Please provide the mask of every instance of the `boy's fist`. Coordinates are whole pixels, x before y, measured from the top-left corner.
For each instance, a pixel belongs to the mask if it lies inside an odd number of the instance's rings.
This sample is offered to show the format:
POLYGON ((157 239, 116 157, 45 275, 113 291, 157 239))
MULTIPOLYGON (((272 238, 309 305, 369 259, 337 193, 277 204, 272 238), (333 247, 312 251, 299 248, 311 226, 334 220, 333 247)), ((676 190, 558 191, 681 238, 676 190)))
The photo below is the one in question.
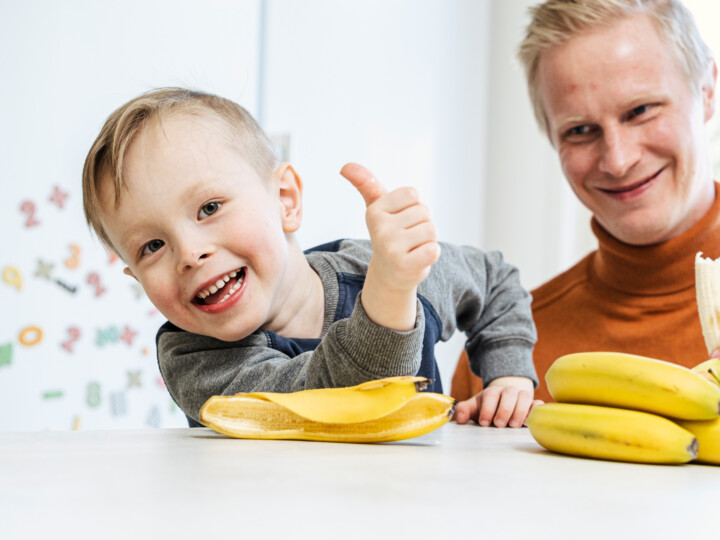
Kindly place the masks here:
POLYGON ((431 220, 429 209, 419 201, 417 191, 410 187, 399 188, 389 193, 366 168, 358 164, 348 163, 341 169, 341 174, 351 182, 364 198, 367 206, 366 221, 370 236, 373 250, 368 276, 377 280, 379 285, 393 292, 415 291, 416 286, 426 278, 440 254, 440 248, 437 242, 437 231, 431 220))

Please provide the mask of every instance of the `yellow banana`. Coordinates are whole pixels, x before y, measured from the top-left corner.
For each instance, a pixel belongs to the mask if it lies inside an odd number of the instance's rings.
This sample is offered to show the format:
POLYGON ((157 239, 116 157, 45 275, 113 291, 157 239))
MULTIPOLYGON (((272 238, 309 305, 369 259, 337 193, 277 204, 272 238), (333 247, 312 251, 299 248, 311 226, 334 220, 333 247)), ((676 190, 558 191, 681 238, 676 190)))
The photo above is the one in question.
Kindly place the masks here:
POLYGON ((613 352, 589 352, 571 354, 558 358, 547 371, 545 377, 550 394, 557 402, 604 405, 639 410, 676 418, 691 420, 702 420, 716 418, 720 413, 720 386, 714 385, 703 377, 682 366, 659 360, 640 356, 613 352))
POLYGON ((385 416, 369 420, 349 423, 325 422, 312 421, 275 402, 259 399, 247 394, 211 397, 201 408, 200 420, 203 424, 220 433, 237 438, 270 439, 289 439, 363 443, 396 441, 424 435, 444 425, 454 413, 455 400, 449 396, 433 393, 417 393, 397 409, 385 416))
POLYGON ((714 464, 720 464, 720 418, 703 421, 677 421, 680 426, 694 434, 698 441, 697 461, 714 464))
POLYGON ((714 358, 709 360, 708 360, 701 363, 691 369, 694 372, 702 375, 712 382, 720 386, 720 358, 714 358))
POLYGON ((695 259, 695 277, 696 299, 702 331, 708 353, 709 354, 720 347, 720 259, 716 260, 702 257, 702 252, 698 252, 695 259))
POLYGON ((542 446, 551 451, 583 457, 632 462, 668 464, 689 462, 697 456, 698 441, 691 433, 668 419, 645 412, 600 406, 560 403, 548 403, 533 408, 526 422, 532 436, 542 446))
POLYGON ((246 394, 250 397, 273 402, 283 406, 306 419, 320 422, 339 423, 351 423, 370 420, 382 417, 396 410, 419 391, 427 387, 430 381, 426 378, 414 376, 398 376, 369 381, 352 387, 315 389, 286 393, 258 392, 246 394))

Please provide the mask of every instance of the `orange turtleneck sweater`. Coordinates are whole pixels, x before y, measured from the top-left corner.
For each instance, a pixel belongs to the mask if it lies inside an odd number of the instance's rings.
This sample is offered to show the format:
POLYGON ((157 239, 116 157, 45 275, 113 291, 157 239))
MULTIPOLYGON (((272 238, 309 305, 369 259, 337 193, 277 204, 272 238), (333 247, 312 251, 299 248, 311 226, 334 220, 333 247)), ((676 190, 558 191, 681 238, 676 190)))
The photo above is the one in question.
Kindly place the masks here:
MULTIPOLYGON (((710 211, 690 229, 678 237, 661 244, 649 246, 632 246, 620 242, 610 235, 593 219, 590 224, 598 242, 598 249, 588 255, 574 266, 533 291, 532 310, 538 333, 538 341, 534 351, 534 361, 540 382, 535 394, 537 399, 551 401, 544 379, 547 368, 560 356, 570 353, 588 351, 620 351, 670 361, 690 368, 708 358, 697 312, 694 282, 694 262, 697 251, 713 259, 720 257, 720 184, 715 183, 715 201, 710 211)), ((451 395, 460 400, 467 399, 482 390, 482 380, 471 373, 464 351, 452 379, 451 395)))

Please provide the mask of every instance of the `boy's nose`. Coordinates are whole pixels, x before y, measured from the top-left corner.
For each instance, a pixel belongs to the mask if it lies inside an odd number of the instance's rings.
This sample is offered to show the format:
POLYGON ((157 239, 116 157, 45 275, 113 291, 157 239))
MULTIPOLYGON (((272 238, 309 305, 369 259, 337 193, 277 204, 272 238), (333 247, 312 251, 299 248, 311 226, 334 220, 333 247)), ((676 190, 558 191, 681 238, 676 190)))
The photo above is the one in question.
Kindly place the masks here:
POLYGON ((210 249, 184 249, 181 247, 178 260, 178 265, 177 269, 179 273, 182 273, 197 267, 202 266, 207 259, 211 256, 212 252, 210 249))

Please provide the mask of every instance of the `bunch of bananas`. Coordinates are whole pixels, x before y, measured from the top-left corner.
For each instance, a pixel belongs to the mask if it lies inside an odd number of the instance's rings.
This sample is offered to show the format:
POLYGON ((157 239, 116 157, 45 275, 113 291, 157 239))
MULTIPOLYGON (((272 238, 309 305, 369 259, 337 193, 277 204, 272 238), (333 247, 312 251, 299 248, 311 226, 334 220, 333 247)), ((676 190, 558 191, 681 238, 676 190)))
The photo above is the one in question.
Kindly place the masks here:
MULTIPOLYGON (((696 459, 702 462, 720 464, 720 359, 716 358, 701 363, 691 370, 664 361, 628 354, 608 352, 593 352, 566 355, 556 360, 545 376, 550 394, 558 402, 535 407, 526 421, 535 440, 549 450, 580 456, 626 461, 656 463, 683 463, 696 459)), ((720 260, 705 259, 699 252, 695 257, 696 298, 703 335, 709 355, 720 348, 720 260)))
POLYGON ((665 361, 629 354, 610 352, 590 352, 566 355, 556 360, 547 372, 545 377, 550 395, 559 402, 536 406, 526 420, 531 434, 540 445, 555 452, 594 458, 647 463, 684 463, 694 460, 720 464, 720 380, 713 383, 703 374, 720 370, 720 359, 705 361, 692 370, 665 361))
POLYGON ((455 408, 455 400, 446 395, 421 391, 431 382, 423 377, 401 376, 370 381, 351 387, 306 390, 289 393, 260 392, 211 397, 200 410, 200 422, 219 433, 238 438, 271 439, 289 439, 343 442, 384 442, 401 440, 419 436, 439 428, 451 418, 455 408))

